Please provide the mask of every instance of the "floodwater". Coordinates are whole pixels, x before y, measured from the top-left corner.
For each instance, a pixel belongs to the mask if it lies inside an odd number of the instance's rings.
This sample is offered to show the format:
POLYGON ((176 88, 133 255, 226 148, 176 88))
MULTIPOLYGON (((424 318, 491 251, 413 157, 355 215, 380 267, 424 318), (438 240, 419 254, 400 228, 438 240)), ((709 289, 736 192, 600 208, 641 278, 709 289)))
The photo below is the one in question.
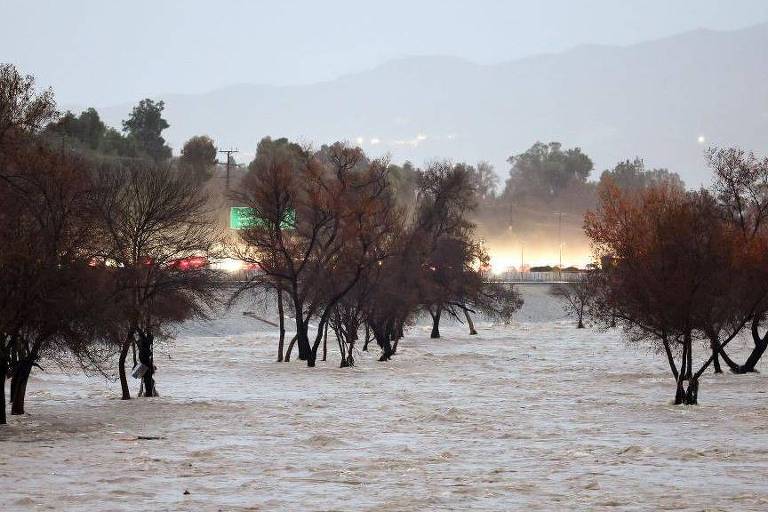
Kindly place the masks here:
POLYGON ((9 426, 0 429, 0 509, 5 510, 191 510, 323 510, 382 511, 475 510, 768 510, 768 380, 762 375, 707 375, 701 386, 699 407, 671 406, 674 385, 661 356, 621 342, 620 333, 575 329, 541 286, 525 288, 526 306, 512 326, 494 326, 480 322, 478 336, 467 336, 465 326, 445 324, 441 340, 430 340, 426 323, 412 327, 391 362, 378 363, 374 353, 357 355, 358 367, 338 370, 337 350, 329 343, 329 362, 309 370, 299 362, 273 363, 276 336, 272 328, 234 312, 210 324, 185 326, 177 340, 158 351, 158 398, 120 402, 118 385, 99 378, 38 371, 30 385, 27 416, 11 418, 9 426))

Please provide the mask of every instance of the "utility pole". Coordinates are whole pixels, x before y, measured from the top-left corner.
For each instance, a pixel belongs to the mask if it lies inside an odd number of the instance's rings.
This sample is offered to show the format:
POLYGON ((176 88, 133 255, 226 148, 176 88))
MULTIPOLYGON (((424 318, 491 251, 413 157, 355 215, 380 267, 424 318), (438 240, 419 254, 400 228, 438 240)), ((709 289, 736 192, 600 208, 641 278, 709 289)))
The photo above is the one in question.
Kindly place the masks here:
POLYGON ((559 257, 559 262, 558 273, 562 272, 562 220, 563 212, 559 211, 553 214, 558 216, 558 235, 559 257))
POLYGON ((521 261, 520 272, 522 273, 524 270, 524 242, 521 242, 521 261))
POLYGON ((231 154, 240 152, 236 149, 228 149, 226 150, 220 150, 217 152, 226 154, 226 191, 229 192, 230 188, 230 170, 232 158, 231 160, 231 154))

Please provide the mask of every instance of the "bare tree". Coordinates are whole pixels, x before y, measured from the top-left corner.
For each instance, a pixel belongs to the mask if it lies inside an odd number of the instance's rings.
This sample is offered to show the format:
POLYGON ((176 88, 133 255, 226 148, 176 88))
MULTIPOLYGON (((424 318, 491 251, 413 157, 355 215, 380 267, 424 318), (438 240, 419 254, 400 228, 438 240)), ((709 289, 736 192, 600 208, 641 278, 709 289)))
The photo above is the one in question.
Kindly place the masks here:
MULTIPOLYGON (((710 332, 713 350, 720 346, 719 353, 732 372, 739 374, 754 372, 756 366, 768 347, 768 334, 760 335, 759 328, 768 314, 768 281, 765 274, 765 263, 760 259, 768 242, 768 158, 759 158, 753 154, 737 148, 711 149, 708 154, 708 160, 715 177, 713 189, 726 218, 738 233, 743 250, 752 257, 744 259, 732 278, 732 289, 740 291, 738 295, 720 310, 722 319, 718 324, 713 317, 710 332), (739 364, 732 360, 723 348, 718 335, 721 325, 732 323, 732 317, 741 318, 745 313, 751 318, 752 351, 743 364, 739 364)), ((716 353, 714 361, 718 363, 716 353)))
POLYGON ((22 75, 13 65, 0 63, 0 156, 3 151, 2 147, 10 136, 32 135, 57 116, 56 106, 52 90, 48 89, 41 92, 35 92, 35 78, 30 75, 22 75))
POLYGON ((552 295, 561 299, 564 309, 568 315, 574 317, 577 321, 577 329, 585 328, 584 319, 595 299, 597 292, 596 281, 591 273, 587 272, 579 275, 577 281, 553 284, 551 291, 552 295))

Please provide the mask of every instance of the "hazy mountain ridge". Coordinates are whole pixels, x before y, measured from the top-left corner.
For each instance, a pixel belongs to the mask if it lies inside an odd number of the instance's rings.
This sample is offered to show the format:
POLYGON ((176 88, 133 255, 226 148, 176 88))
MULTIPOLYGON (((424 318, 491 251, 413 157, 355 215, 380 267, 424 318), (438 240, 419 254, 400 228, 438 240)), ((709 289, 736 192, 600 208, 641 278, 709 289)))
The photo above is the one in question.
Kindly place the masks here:
MULTIPOLYGON (((410 159, 418 163, 437 157, 474 161, 488 158, 503 177, 506 173, 505 157, 522 151, 537 140, 558 140, 567 145, 580 145, 595 161, 598 171, 621 159, 641 155, 649 164, 677 170, 691 186, 708 179, 702 156, 707 144, 737 144, 760 152, 768 143, 768 23, 736 31, 699 30, 662 39, 623 47, 596 45, 579 46, 563 53, 534 56, 501 64, 483 65, 452 57, 414 57, 393 60, 374 68, 316 84, 295 86, 237 85, 197 95, 163 95, 171 128, 165 133, 175 150, 192 134, 208 133, 222 146, 235 146, 245 153, 253 152, 259 139, 265 135, 286 136, 317 144, 342 139, 364 138, 363 147, 374 155, 390 152, 395 160, 410 159)), ((116 127, 130 109, 128 104, 102 109, 105 119, 116 127)))

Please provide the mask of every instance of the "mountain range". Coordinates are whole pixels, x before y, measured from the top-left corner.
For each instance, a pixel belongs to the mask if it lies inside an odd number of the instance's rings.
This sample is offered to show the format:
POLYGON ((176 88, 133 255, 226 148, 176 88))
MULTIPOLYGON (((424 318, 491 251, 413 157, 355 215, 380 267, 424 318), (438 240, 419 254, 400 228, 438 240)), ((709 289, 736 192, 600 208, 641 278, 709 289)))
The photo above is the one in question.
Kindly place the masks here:
MULTIPOLYGON (((247 161, 263 136, 287 137, 316 145, 343 139, 359 145, 375 156, 389 153, 394 161, 410 160, 419 165, 436 158, 470 161, 489 160, 503 178, 507 173, 506 157, 522 152, 537 140, 581 147, 596 162, 593 177, 620 160, 641 156, 648 165, 678 171, 689 186, 699 186, 710 179, 703 153, 709 145, 736 145, 763 153, 768 146, 768 23, 733 31, 698 30, 629 46, 584 45, 561 53, 540 55, 489 66, 447 56, 411 57, 390 61, 377 67, 321 83, 294 86, 236 85, 197 95, 166 94, 155 97, 166 102, 165 116, 172 125, 164 134, 177 153, 184 140, 195 134, 210 134, 221 148, 238 147, 241 161, 247 161)), ((118 127, 132 106, 124 104, 99 109, 107 123, 118 127)))

